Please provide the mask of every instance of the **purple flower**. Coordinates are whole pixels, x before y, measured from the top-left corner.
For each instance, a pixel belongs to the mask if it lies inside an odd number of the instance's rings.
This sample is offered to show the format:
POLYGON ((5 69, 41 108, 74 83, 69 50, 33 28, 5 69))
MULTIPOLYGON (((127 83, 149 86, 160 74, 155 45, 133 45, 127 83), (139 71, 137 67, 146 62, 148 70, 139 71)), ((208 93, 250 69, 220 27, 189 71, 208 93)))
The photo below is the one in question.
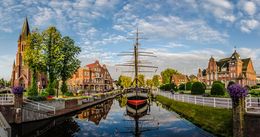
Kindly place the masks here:
POLYGON ((13 95, 14 94, 23 94, 24 88, 21 86, 16 86, 12 88, 13 95))
POLYGON ((229 93, 230 97, 235 100, 238 100, 239 98, 246 97, 248 93, 248 89, 244 87, 243 87, 239 84, 233 84, 231 85, 227 88, 229 93))

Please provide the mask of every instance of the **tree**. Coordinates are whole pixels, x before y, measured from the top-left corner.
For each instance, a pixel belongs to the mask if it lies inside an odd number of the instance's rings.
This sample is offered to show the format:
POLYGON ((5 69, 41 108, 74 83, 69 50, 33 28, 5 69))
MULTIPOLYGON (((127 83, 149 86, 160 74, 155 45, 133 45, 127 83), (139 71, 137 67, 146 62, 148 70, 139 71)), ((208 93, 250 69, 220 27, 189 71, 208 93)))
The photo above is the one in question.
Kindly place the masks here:
POLYGON ((160 76, 158 75, 154 75, 152 79, 153 85, 153 86, 158 87, 160 86, 160 81, 159 80, 160 76))
POLYGON ((144 87, 145 85, 145 76, 143 74, 139 74, 138 77, 138 87, 144 87))
POLYGON ((220 83, 217 82, 213 84, 211 90, 211 95, 224 95, 225 94, 225 90, 224 86, 220 83))
POLYGON ((147 87, 152 88, 153 87, 153 83, 152 79, 147 79, 146 82, 147 87))
POLYGON ((200 95, 205 93, 205 88, 201 82, 196 82, 194 83, 193 83, 191 91, 191 94, 196 95, 200 95))
POLYGON ((118 81, 118 85, 119 85, 124 88, 126 88, 130 87, 132 82, 132 78, 127 76, 120 75, 118 81))
POLYGON ((162 79, 162 83, 165 84, 171 83, 172 75, 175 74, 180 74, 178 71, 170 68, 169 68, 165 69, 165 70, 161 72, 162 79))
POLYGON ((62 38, 62 42, 63 44, 61 50, 61 54, 62 58, 60 62, 60 76, 62 81, 61 90, 61 91, 63 94, 68 91, 67 87, 66 82, 75 72, 80 66, 80 61, 81 60, 77 59, 77 56, 80 52, 81 51, 79 47, 76 46, 74 40, 67 36, 66 36, 62 38))
POLYGON ((44 49, 44 62, 46 65, 46 69, 45 67, 48 77, 48 86, 46 90, 48 91, 50 95, 54 95, 55 93, 54 85, 53 84, 54 80, 58 79, 59 78, 60 70, 60 62, 62 61, 63 57, 63 56, 61 53, 63 44, 62 37, 59 31, 54 27, 49 27, 47 30, 43 31, 42 36, 42 46, 44 49))
POLYGON ((31 96, 36 96, 38 95, 37 80, 37 74, 38 72, 42 72, 44 69, 45 64, 43 61, 43 56, 42 51, 43 53, 43 48, 41 44, 42 43, 42 39, 41 34, 37 31, 39 30, 34 30, 29 36, 27 42, 28 46, 25 47, 24 62, 28 66, 32 73, 32 81, 30 88, 29 86, 28 95, 31 96))

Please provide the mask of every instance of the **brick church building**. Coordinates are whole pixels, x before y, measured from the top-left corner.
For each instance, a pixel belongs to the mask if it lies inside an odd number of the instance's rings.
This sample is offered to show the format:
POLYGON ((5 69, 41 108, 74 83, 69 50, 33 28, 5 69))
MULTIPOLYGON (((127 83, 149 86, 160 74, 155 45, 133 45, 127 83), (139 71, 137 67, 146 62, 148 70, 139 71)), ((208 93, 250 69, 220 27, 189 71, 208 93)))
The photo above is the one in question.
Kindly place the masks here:
POLYGON ((217 62, 212 56, 209 60, 207 68, 203 70, 199 69, 198 71, 198 75, 197 76, 199 81, 203 82, 210 86, 212 85, 214 81, 222 81, 227 86, 229 82, 229 81, 233 81, 242 85, 245 86, 247 85, 250 86, 256 85, 256 73, 254 69, 252 60, 249 58, 241 59, 239 54, 238 54, 236 50, 235 50, 231 57, 221 59, 217 62))
MULTIPOLYGON (((32 78, 32 74, 29 68, 24 62, 23 57, 24 59, 24 52, 26 47, 28 46, 27 41, 29 34, 30 36, 30 31, 29 24, 27 18, 26 18, 23 25, 22 30, 19 37, 18 42, 18 47, 15 60, 13 64, 12 74, 11 79, 11 86, 22 86, 26 89, 30 86, 32 78)), ((47 80, 46 75, 42 74, 39 73, 37 76, 37 80, 38 88, 40 89, 45 88, 47 84, 47 80)))

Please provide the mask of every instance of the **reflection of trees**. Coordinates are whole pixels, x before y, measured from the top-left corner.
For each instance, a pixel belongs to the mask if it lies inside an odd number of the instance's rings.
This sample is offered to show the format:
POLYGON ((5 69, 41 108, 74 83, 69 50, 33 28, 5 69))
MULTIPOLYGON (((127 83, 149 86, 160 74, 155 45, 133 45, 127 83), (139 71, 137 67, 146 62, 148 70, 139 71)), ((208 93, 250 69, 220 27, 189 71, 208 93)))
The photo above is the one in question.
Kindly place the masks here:
POLYGON ((119 105, 121 108, 126 106, 127 102, 127 96, 123 95, 124 96, 119 96, 116 98, 119 103, 119 105))
POLYGON ((52 128, 46 133, 41 135, 43 137, 70 137, 74 136, 75 133, 81 130, 80 129, 80 128, 78 124, 77 124, 71 117, 69 118, 58 124, 52 128))
POLYGON ((97 126, 103 117, 104 120, 105 119, 106 119, 108 113, 111 108, 112 104, 113 104, 113 100, 108 100, 104 102, 87 109, 82 111, 80 114, 78 114, 76 118, 83 120, 86 120, 84 119, 94 122, 97 126))

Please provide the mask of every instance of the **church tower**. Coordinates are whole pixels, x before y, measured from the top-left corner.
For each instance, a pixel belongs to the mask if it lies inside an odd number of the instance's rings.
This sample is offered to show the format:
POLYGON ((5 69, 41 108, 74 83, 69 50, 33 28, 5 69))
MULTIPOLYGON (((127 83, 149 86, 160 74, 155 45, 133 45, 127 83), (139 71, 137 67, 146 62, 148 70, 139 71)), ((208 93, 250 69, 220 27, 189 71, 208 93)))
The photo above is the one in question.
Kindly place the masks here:
POLYGON ((27 45, 27 41, 28 37, 30 34, 30 30, 29 25, 27 17, 24 21, 21 33, 20 33, 18 41, 18 47, 15 60, 13 66, 12 74, 11 79, 11 85, 14 86, 23 86, 24 88, 28 88, 31 80, 31 74, 28 66, 24 64, 24 59, 23 61, 24 55, 24 51, 27 45))

